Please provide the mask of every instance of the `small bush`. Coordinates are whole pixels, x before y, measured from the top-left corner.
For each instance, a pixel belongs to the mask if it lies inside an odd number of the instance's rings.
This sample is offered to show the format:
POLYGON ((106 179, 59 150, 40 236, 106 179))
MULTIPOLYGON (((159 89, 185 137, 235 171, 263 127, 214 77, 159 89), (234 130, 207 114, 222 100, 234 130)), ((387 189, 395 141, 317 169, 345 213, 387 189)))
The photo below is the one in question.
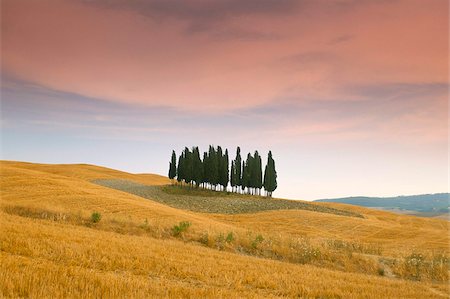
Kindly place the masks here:
POLYGON ((425 256, 419 253, 412 253, 411 255, 406 257, 404 260, 404 266, 406 275, 410 278, 416 280, 420 280, 421 278, 422 271, 424 267, 425 263, 425 256))
POLYGON ((91 215, 91 221, 94 223, 98 223, 101 219, 102 217, 100 213, 98 212, 93 212, 91 215))
POLYGON ((209 246, 209 237, 208 233, 203 233, 201 237, 200 237, 198 241, 202 244, 206 246, 209 246))
POLYGON ((298 248, 297 246, 297 262, 302 263, 300 264, 311 263, 321 259, 321 254, 322 256, 320 249, 316 247, 314 247, 309 244, 302 243, 301 245, 300 243, 298 248))
POLYGON ((378 275, 383 276, 385 275, 385 271, 384 268, 380 268, 382 267, 378 268, 378 275))
POLYGON ((230 243, 234 241, 234 236, 232 232, 229 232, 225 240, 227 243, 230 243))
POLYGON ((253 249, 256 249, 258 245, 259 244, 263 242, 264 240, 263 236, 259 234, 260 235, 257 235, 255 239, 252 243, 251 245, 253 249))
POLYGON ((149 231, 150 229, 149 223, 147 218, 146 218, 143 223, 139 225, 139 229, 140 228, 144 230, 149 231))
POLYGON ((183 221, 176 225, 172 228, 172 232, 173 236, 179 236, 188 229, 191 225, 191 223, 187 221, 183 221))

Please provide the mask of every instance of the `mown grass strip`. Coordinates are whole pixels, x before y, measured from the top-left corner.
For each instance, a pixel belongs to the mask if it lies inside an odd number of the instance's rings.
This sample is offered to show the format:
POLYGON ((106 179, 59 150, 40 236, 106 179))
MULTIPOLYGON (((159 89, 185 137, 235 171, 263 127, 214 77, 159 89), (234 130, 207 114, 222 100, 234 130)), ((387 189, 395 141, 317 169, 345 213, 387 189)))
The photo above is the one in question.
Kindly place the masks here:
POLYGON ((222 214, 236 214, 251 213, 274 210, 287 210, 291 209, 304 210, 333 214, 344 216, 364 218, 362 215, 354 212, 337 209, 299 201, 269 198, 257 196, 244 195, 224 192, 216 192, 208 190, 191 189, 183 188, 176 186, 149 186, 126 180, 118 179, 98 179, 91 182, 99 185, 133 194, 138 196, 156 201, 176 208, 198 212, 222 214))

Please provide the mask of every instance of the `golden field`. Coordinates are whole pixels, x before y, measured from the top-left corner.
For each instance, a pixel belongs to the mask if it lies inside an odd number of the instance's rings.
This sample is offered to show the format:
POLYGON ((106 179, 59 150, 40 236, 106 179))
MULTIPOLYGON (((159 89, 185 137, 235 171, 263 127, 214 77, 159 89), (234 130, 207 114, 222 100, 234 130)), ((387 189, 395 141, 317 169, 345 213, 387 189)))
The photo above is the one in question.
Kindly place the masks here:
POLYGON ((316 205, 360 213, 364 218, 344 216, 305 210, 281 210, 229 215, 201 213, 178 209, 128 193, 100 186, 91 181, 98 179, 125 180, 147 185, 159 186, 171 183, 168 179, 157 175, 132 174, 90 165, 50 165, 4 161, 0 163, 1 176, 0 243, 0 296, 8 298, 26 297, 39 298, 92 298, 103 297, 126 298, 170 297, 255 298, 289 297, 312 298, 449 298, 449 228, 446 220, 400 215, 341 204, 321 203, 316 205), (175 235, 173 227, 184 220, 192 225, 184 232, 175 235), (100 212, 102 217, 99 223, 92 223, 90 217, 93 212, 100 212))

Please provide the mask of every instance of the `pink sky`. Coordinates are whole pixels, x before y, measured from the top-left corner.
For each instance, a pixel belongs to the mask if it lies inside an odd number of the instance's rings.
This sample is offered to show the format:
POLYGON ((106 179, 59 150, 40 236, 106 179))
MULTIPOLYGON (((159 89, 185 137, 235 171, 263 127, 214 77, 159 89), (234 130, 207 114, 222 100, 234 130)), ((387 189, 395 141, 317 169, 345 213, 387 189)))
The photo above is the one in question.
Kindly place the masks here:
MULTIPOLYGON (((266 135, 264 146, 278 148, 288 156, 294 152, 302 154, 297 141, 306 142, 311 152, 322 145, 354 150, 359 143, 376 144, 380 150, 373 155, 404 159, 398 148, 411 152, 417 167, 425 167, 423 175, 413 179, 424 188, 391 189, 391 194, 446 190, 447 147, 448 129, 448 2, 444 0, 365 1, 339 0, 322 1, 264 0, 175 1, 171 0, 90 1, 76 0, 4 0, 2 4, 2 86, 23 92, 24 86, 79 96, 129 108, 166 109, 176 116, 164 126, 146 123, 131 125, 126 118, 120 124, 130 129, 125 133, 112 132, 118 139, 156 131, 176 132, 187 129, 192 144, 222 142, 193 131, 198 126, 209 136, 207 116, 215 115, 217 123, 211 129, 233 130, 229 122, 241 117, 261 122, 260 126, 246 126, 236 134, 227 133, 223 138, 231 147, 246 143, 250 147, 257 147, 260 143, 255 135, 266 135), (185 115, 191 115, 188 125, 182 121, 185 115), (437 177, 426 177, 435 172, 437 177)), ((33 120, 38 123, 48 122, 69 127, 81 126, 83 116, 73 116, 70 121, 49 116, 33 120)), ((112 128, 116 115, 110 115, 94 100, 90 103, 97 107, 94 121, 112 128)), ((45 98, 31 95, 28 105, 52 106, 58 116, 58 102, 45 98)), ((394 176, 401 182, 410 170, 399 167, 394 176)), ((3 96, 4 104, 20 106, 13 96, 3 96)), ((2 120, 10 129, 20 122, 4 116, 2 120)), ((286 196, 303 196, 301 192, 286 188, 286 196)), ((369 185, 374 179, 368 178, 364 185, 369 193, 377 193, 369 185)), ((345 191, 331 189, 329 195, 340 195, 345 191)), ((314 190, 312 186, 305 197, 313 197, 314 190)), ((292 170, 286 169, 294 177, 303 178, 292 170)), ((369 150, 362 148, 366 158, 370 160, 369 150)), ((145 170, 130 166, 129 170, 145 170)), ((310 159, 321 160, 318 154, 310 159)), ((161 165, 156 171, 165 171, 161 165)))

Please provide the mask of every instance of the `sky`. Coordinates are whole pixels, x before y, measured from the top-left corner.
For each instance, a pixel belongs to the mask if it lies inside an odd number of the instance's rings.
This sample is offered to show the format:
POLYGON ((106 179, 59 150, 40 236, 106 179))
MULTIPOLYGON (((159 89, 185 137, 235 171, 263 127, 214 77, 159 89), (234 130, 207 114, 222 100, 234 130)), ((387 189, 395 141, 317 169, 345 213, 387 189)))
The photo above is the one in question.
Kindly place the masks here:
POLYGON ((199 0, 1 0, 1 159, 46 163, 89 163, 136 173, 155 173, 166 175, 172 149, 179 154, 184 147, 198 146, 204 152, 210 143, 228 148, 233 159, 238 145, 244 154, 258 150, 265 164, 268 150, 273 152, 278 175, 278 188, 273 195, 277 197, 308 200, 348 196, 388 196, 448 192, 449 3, 445 0, 199 0))

